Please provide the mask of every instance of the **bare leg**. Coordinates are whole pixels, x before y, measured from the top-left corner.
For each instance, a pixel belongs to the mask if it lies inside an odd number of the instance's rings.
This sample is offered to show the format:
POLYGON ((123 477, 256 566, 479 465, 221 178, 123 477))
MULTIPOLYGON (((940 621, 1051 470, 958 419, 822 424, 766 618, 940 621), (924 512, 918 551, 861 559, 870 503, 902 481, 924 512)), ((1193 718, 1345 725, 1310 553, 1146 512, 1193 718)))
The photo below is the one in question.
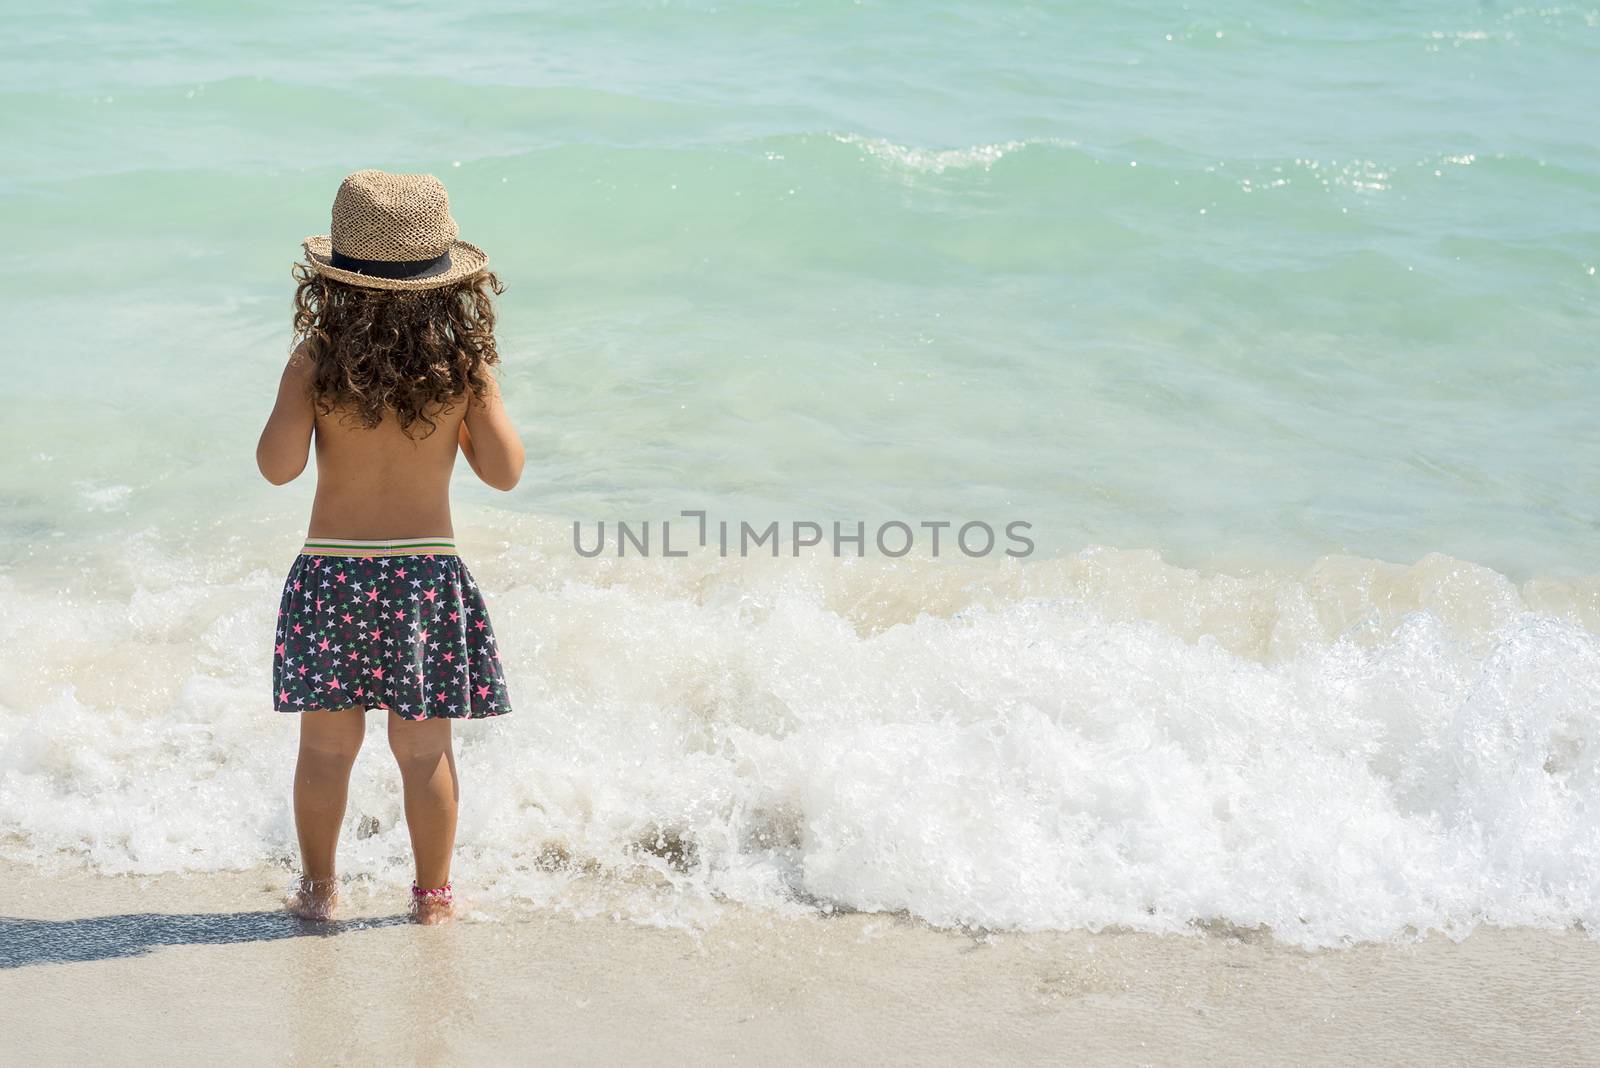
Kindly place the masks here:
POLYGON ((308 919, 331 919, 336 896, 335 863, 338 838, 346 806, 349 777, 364 734, 364 709, 356 707, 336 710, 323 710, 301 713, 300 745, 294 780, 294 810, 302 861, 301 885, 290 904, 291 910, 308 919))
MULTIPOLYGON (((449 719, 407 721, 392 713, 388 717, 388 738, 402 775, 405 813, 415 859, 417 887, 424 889, 442 887, 449 881, 456 826, 459 793, 449 719)), ((448 901, 430 900, 418 903, 417 918, 425 924, 448 918, 452 909, 448 901)))

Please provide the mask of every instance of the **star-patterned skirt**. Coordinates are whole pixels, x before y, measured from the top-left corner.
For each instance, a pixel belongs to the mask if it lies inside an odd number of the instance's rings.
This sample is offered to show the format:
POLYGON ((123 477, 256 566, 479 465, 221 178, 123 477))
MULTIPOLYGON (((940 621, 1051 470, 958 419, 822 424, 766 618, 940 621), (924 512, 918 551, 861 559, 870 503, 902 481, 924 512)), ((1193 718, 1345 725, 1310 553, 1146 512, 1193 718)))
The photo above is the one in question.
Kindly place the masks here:
POLYGON ((408 720, 491 717, 511 711, 499 653, 482 596, 449 538, 421 538, 386 542, 309 539, 290 570, 279 606, 273 664, 274 707, 283 713, 352 707, 385 708, 408 720))

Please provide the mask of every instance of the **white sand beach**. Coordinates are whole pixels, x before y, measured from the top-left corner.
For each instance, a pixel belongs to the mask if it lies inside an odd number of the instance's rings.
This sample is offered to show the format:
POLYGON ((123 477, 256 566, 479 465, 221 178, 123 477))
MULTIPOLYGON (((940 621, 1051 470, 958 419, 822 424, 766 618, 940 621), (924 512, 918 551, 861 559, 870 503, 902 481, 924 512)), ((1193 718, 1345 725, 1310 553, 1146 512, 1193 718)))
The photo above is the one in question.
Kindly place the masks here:
POLYGON ((936 930, 902 917, 862 914, 796 920, 736 909, 699 934, 545 912, 471 911, 463 921, 435 929, 411 925, 376 897, 356 894, 342 921, 325 930, 303 925, 276 910, 281 871, 144 878, 71 873, 41 876, 29 867, 4 865, 9 897, 0 926, 0 1004, 7 1006, 3 1060, 15 1064, 153 1063, 174 1064, 645 1064, 674 1062, 788 1064, 1331 1064, 1596 1063, 1600 1029, 1591 994, 1600 982, 1600 944, 1582 933, 1483 928, 1458 944, 1444 938, 1307 953, 1254 933, 1162 936, 1128 933, 976 934, 936 930))

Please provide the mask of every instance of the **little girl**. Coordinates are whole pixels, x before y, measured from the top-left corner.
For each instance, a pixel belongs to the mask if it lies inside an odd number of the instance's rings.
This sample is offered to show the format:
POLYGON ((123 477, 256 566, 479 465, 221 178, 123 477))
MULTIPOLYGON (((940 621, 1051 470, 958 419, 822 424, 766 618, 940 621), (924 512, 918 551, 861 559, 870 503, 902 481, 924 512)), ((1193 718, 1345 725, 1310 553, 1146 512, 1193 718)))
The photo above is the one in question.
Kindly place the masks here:
POLYGON ((331 233, 303 243, 308 263, 297 266, 294 328, 298 342, 283 373, 276 402, 257 446, 257 466, 273 485, 300 475, 316 442, 317 484, 306 543, 289 572, 278 611, 273 662, 274 705, 279 712, 302 713, 293 800, 303 871, 290 908, 308 919, 330 919, 336 899, 335 856, 352 766, 363 738, 366 709, 385 709, 389 741, 402 775, 405 813, 416 862, 411 906, 419 921, 433 923, 452 914, 450 873, 458 795, 450 721, 510 712, 498 648, 478 588, 454 548, 448 489, 457 446, 479 478, 499 490, 511 490, 520 478, 525 456, 489 368, 498 362, 492 296, 504 291, 480 248, 459 240, 444 187, 437 178, 366 170, 345 178, 333 203, 331 233))

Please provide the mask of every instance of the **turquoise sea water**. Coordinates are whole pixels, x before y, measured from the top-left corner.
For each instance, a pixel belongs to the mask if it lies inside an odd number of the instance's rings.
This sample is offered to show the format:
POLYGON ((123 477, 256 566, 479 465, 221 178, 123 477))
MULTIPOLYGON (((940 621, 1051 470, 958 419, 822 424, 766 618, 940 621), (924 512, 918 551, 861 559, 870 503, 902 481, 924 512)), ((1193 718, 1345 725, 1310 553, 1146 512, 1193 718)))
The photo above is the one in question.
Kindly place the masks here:
POLYGON ((323 232, 337 179, 360 166, 436 172, 448 181, 465 235, 489 249, 504 281, 505 380, 534 457, 526 487, 503 505, 558 517, 657 516, 699 504, 746 516, 1022 516, 1059 552, 1094 544, 1153 548, 1191 560, 1346 552, 1406 562, 1438 550, 1520 576, 1596 569, 1600 457, 1594 322, 1600 276, 1600 157, 1593 103, 1600 86, 1600 29, 1593 6, 1212 4, 1208 5, 773 4, 260 6, 71 4, 16 18, 0 80, 0 225, 18 253, 8 260, 7 538, 83 527, 81 492, 126 485, 126 516, 160 525, 187 491, 258 507, 275 497, 251 480, 249 447, 286 344, 288 273, 303 235, 323 232))
MULTIPOLYGON (((487 249, 500 276, 504 389, 531 456, 522 487, 503 497, 461 478, 459 524, 499 613, 523 715, 475 755, 498 792, 472 832, 482 877, 515 893, 545 893, 515 876, 546 843, 624 871, 660 827, 696 842, 703 868, 667 874, 679 890, 747 900, 823 900, 1000 924, 1305 922, 1310 942, 1476 922, 1600 922, 1593 806, 1599 804, 1600 446, 1596 312, 1600 305, 1600 9, 1593 5, 840 3, 226 5, 70 3, 13 12, 0 51, 0 304, 6 312, 0 439, 0 617, 8 645, 0 687, 0 822, 31 850, 79 852, 110 868, 160 870, 288 856, 273 749, 285 728, 265 713, 266 632, 312 489, 260 482, 251 453, 288 346, 290 271, 303 236, 324 232, 338 179, 359 167, 433 172, 447 181, 463 236, 487 249), (587 564, 565 547, 571 520, 664 519, 687 507, 728 519, 1028 520, 1041 549, 1031 570, 963 574, 815 561, 784 569, 587 564), (170 804, 208 782, 227 825, 171 823, 170 804), (1313 871, 1296 842, 1350 836, 1339 872, 1313 871)), ((404 869, 392 787, 376 769, 355 794, 386 828, 350 864, 385 878, 404 869)))

